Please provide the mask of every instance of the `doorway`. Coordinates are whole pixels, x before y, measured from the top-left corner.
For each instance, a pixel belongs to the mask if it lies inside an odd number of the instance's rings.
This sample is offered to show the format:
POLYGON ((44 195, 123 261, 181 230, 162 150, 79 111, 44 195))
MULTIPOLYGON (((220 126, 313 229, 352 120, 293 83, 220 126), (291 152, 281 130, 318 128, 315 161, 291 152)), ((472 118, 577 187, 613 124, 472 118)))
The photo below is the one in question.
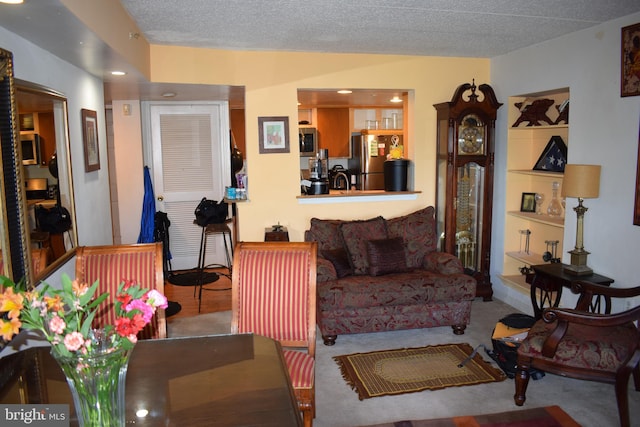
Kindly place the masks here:
MULTIPOLYGON (((194 223, 194 210, 203 197, 219 201, 224 197, 225 187, 230 185, 230 168, 229 107, 227 102, 219 102, 196 103, 154 102, 144 103, 148 109, 150 145, 152 158, 151 165, 154 190, 156 198, 156 210, 166 212, 171 222, 169 231, 170 239, 171 264, 173 270, 191 269, 197 267, 202 228, 194 223)), ((208 240, 206 258, 207 264, 225 264, 226 257, 223 238, 218 235, 211 235, 208 240)))

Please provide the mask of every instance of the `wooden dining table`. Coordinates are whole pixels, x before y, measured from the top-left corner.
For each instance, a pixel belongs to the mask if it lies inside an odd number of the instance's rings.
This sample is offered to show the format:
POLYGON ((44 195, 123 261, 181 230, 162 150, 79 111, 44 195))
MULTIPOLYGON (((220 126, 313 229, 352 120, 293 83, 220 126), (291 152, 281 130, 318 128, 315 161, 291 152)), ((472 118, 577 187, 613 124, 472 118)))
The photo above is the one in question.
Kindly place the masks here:
MULTIPOLYGON (((132 352, 126 378, 126 423, 139 426, 271 426, 276 427, 301 426, 302 422, 279 343, 269 338, 251 334, 222 335, 148 340, 139 341, 132 352)), ((71 425, 77 425, 71 395, 64 376, 56 361, 51 356, 48 347, 37 347, 18 352, 0 359, 0 404, 69 404, 71 425)))

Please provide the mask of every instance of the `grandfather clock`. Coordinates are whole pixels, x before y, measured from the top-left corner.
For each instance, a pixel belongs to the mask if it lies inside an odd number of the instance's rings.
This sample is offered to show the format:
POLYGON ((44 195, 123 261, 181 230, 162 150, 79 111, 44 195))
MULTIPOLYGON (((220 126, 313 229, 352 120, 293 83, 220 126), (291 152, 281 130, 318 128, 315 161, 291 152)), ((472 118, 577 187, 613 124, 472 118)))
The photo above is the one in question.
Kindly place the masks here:
POLYGON ((461 260, 466 272, 476 278, 477 284, 476 296, 488 301, 492 299, 493 292, 490 276, 490 258, 495 132, 495 122, 498 109, 502 104, 497 101, 494 91, 488 84, 482 84, 476 88, 475 81, 458 86, 451 101, 434 105, 437 111, 437 215, 438 233, 440 237, 440 250, 456 255, 461 260))

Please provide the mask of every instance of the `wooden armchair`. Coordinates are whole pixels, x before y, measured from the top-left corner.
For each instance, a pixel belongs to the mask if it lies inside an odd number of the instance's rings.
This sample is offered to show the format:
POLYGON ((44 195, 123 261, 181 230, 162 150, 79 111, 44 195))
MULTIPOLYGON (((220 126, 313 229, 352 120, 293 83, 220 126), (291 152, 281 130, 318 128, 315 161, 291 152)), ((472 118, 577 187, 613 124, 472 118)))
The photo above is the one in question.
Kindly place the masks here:
POLYGON ((317 244, 313 242, 258 242, 254 243, 242 242, 235 247, 232 274, 232 333, 252 333, 269 337, 279 341, 284 348, 283 353, 297 400, 306 427, 311 427, 315 412, 315 355, 316 333, 316 274, 317 244))
POLYGON ((536 322, 518 350, 514 400, 517 406, 522 406, 526 399, 525 395, 529 379, 529 368, 535 368, 547 372, 573 378, 614 384, 621 426, 626 427, 630 426, 628 399, 627 393, 629 377, 633 373, 635 390, 640 392, 640 332, 635 322, 640 319, 640 306, 615 314, 598 314, 589 312, 593 299, 603 297, 610 309, 610 298, 628 298, 640 295, 640 287, 622 289, 603 286, 584 281, 577 281, 572 284, 572 291, 581 294, 575 309, 547 308, 544 312, 541 320, 536 322))
MULTIPOLYGON (((99 280, 99 288, 98 293, 109 292, 110 297, 106 302, 105 309, 98 311, 93 324, 97 327, 106 324, 114 324, 115 316, 111 306, 119 284, 125 280, 132 280, 144 288, 155 289, 164 294, 163 258, 162 243, 98 246, 81 246, 76 249, 76 279, 89 285, 99 280)), ((138 335, 138 339, 167 338, 165 309, 158 309, 152 320, 138 335)))

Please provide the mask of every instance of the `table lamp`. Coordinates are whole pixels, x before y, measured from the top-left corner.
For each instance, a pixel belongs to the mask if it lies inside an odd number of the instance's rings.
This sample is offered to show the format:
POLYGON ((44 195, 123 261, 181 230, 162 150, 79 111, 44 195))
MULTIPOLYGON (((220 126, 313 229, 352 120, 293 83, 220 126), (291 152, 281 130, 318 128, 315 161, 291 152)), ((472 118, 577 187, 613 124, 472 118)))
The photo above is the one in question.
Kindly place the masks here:
POLYGON ((578 199, 578 206, 573 208, 577 215, 577 227, 575 248, 569 252, 571 255, 571 265, 564 265, 564 270, 571 274, 578 275, 588 275, 593 273, 593 270, 587 266, 587 256, 590 253, 584 250, 583 241, 583 224, 584 214, 589 209, 583 206, 583 199, 588 198, 597 198, 599 195, 599 186, 601 165, 590 165, 566 164, 564 171, 564 176, 561 193, 563 197, 574 197, 578 199))

